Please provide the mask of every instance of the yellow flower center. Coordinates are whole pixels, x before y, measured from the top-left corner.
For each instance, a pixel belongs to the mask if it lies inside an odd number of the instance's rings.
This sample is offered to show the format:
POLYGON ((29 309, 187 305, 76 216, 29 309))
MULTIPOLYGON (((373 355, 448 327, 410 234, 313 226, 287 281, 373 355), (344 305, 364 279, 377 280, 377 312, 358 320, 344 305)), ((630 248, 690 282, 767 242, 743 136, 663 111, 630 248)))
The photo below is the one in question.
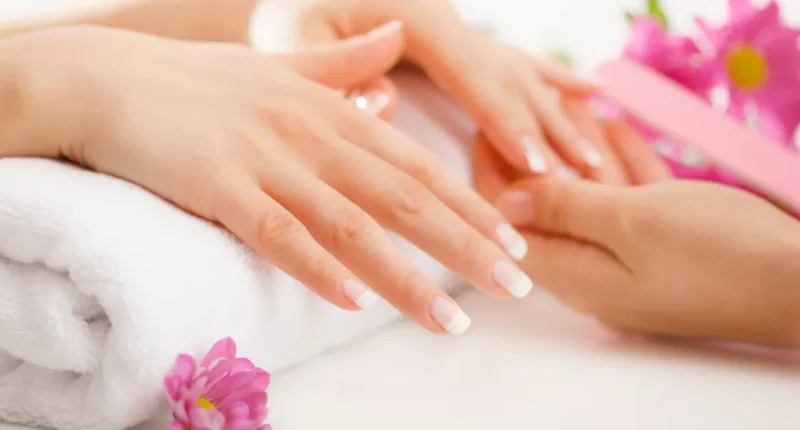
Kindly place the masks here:
POLYGON ((206 398, 202 395, 197 401, 197 406, 207 410, 211 410, 215 409, 214 405, 206 398))
POLYGON ((732 50, 727 57, 727 66, 730 79, 736 86, 743 90, 754 90, 761 86, 765 83, 767 78, 768 66, 765 58, 758 50, 751 46, 747 45, 742 45, 732 50))

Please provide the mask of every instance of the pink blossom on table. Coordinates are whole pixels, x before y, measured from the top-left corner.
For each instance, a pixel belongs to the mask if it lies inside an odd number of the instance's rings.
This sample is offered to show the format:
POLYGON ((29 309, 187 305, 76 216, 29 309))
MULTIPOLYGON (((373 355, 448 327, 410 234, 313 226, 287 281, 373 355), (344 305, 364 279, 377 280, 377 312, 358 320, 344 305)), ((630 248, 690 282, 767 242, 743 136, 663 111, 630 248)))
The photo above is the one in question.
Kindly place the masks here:
POLYGON ((270 374, 257 367, 248 359, 236 357, 237 351, 235 342, 230 338, 225 338, 215 343, 199 364, 193 357, 185 354, 179 355, 172 370, 165 376, 164 383, 174 418, 169 430, 269 430, 270 426, 264 423, 268 412, 266 391, 270 382, 270 374))
POLYGON ((717 29, 700 20, 696 20, 708 47, 708 62, 713 70, 712 85, 721 85, 729 92, 728 114, 754 124, 757 131, 781 144, 794 147, 794 133, 800 123, 800 49, 798 45, 799 30, 787 26, 781 21, 779 5, 773 0, 760 10, 754 7, 749 0, 729 0, 730 19, 717 29))

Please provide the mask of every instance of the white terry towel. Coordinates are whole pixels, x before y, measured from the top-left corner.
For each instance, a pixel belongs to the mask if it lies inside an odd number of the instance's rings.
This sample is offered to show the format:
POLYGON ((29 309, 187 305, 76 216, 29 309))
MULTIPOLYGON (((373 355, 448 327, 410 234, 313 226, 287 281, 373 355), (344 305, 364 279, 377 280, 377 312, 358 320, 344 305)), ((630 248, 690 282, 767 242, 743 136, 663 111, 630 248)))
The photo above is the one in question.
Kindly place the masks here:
MULTIPOLYGON (((217 339, 230 335, 238 342, 241 354, 271 372, 396 320, 399 315, 384 302, 361 312, 344 312, 317 298, 303 286, 252 253, 223 230, 187 214, 146 191, 126 182, 50 160, 0 159, 0 420, 57 429, 104 430, 122 429, 154 416, 162 403, 162 378, 178 353, 202 354, 217 339)), ((473 131, 469 121, 420 76, 406 73, 395 80, 403 94, 395 122, 442 157, 465 178, 469 170, 467 150, 455 142, 467 142, 473 131)), ((420 251, 397 238, 406 255, 439 284, 450 290, 459 280, 420 251)))

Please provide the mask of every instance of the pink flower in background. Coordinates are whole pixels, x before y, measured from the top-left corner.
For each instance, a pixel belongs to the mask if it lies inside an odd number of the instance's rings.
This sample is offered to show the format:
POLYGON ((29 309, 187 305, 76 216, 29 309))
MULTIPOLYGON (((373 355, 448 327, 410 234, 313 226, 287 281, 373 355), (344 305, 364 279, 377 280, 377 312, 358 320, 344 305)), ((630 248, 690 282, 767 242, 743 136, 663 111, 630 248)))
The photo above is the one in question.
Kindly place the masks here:
POLYGON ((632 22, 633 30, 632 37, 623 52, 622 57, 648 66, 679 84, 700 95, 706 94, 711 88, 713 74, 702 58, 700 50, 693 40, 686 37, 669 34, 656 19, 646 16, 637 18, 632 22))
POLYGON ((729 0, 730 20, 719 28, 713 28, 698 18, 698 24, 709 45, 709 62, 714 72, 713 83, 722 85, 729 91, 729 102, 728 113, 737 118, 752 122, 759 132, 781 143, 794 146, 794 133, 800 121, 800 51, 798 45, 799 31, 788 27, 781 22, 778 3, 772 0, 764 9, 757 9, 747 0, 729 0), (751 118, 753 108, 756 113, 755 118, 751 118))
POLYGON ((236 343, 230 338, 224 338, 213 345, 199 365, 191 356, 184 354, 178 355, 174 368, 164 378, 165 387, 173 413, 174 419, 169 430, 269 430, 270 426, 264 423, 267 416, 267 395, 266 390, 270 381, 270 375, 245 358, 236 358, 236 343))

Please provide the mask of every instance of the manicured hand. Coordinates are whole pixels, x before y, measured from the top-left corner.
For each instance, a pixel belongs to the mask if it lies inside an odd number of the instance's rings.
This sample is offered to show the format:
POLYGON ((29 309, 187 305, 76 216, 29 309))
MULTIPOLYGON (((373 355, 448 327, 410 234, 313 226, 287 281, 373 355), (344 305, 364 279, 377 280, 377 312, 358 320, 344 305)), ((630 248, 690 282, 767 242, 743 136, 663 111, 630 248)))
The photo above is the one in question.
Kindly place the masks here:
MULTIPOLYGON (((583 99, 594 90, 594 85, 577 78, 560 66, 527 55, 519 50, 503 44, 463 23, 446 0, 376 1, 370 0, 303 0, 298 2, 275 4, 265 14, 272 17, 281 16, 281 22, 295 22, 298 39, 308 46, 362 33, 391 20, 400 20, 405 23, 408 39, 406 58, 424 70, 430 78, 451 95, 476 121, 498 153, 514 168, 523 172, 539 174, 559 171, 562 166, 568 165, 587 177, 603 177, 599 173, 609 155, 597 135, 582 134, 562 102, 562 98, 583 99)), ((368 96, 360 101, 366 106, 371 99, 376 111, 392 101, 393 89, 385 79, 380 79, 353 93, 355 97, 368 96)))
POLYGON ((296 55, 261 55, 241 45, 211 44, 164 39, 125 31, 94 28, 67 28, 32 33, 0 40, 0 58, 15 60, 23 88, 31 89, 35 99, 21 106, 42 109, 24 112, 36 142, 53 142, 52 153, 18 153, 13 155, 63 155, 76 162, 141 185, 190 212, 223 225, 258 252, 329 301, 345 309, 356 309, 375 302, 374 290, 410 318, 433 332, 462 332, 470 322, 456 304, 397 250, 382 227, 399 233, 487 294, 498 297, 523 296, 532 284, 511 259, 524 256, 525 244, 494 208, 452 175, 437 159, 387 123, 357 109, 328 87, 341 88, 384 74, 399 59, 404 43, 401 25, 392 24, 357 38, 296 55), (358 69, 346 66, 360 60, 358 69))
MULTIPOLYGON (((485 196, 495 202, 503 214, 524 232, 530 251, 522 266, 534 280, 577 310, 593 315, 610 326, 621 329, 677 337, 735 340, 800 347, 800 223, 766 201, 745 192, 711 183, 670 180, 660 162, 625 125, 616 124, 618 131, 610 134, 622 151, 622 158, 629 160, 632 187, 613 186, 585 181, 544 177, 504 183, 495 162, 485 158, 476 167, 476 178, 485 196)), ((480 152, 489 146, 483 143, 480 152)))

